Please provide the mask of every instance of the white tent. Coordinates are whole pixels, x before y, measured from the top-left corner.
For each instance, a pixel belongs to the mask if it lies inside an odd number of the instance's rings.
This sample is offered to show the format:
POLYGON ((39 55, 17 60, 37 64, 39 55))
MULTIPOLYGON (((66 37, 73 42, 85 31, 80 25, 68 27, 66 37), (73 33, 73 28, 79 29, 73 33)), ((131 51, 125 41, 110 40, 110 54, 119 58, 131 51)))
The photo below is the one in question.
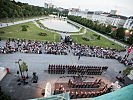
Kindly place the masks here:
POLYGON ((114 91, 122 87, 120 86, 118 81, 116 81, 116 82, 111 84, 112 86, 112 91, 114 91))
POLYGON ((43 97, 47 97, 51 96, 52 92, 51 94, 52 90, 51 92, 51 83, 49 81, 46 85, 45 92, 45 96, 43 97))

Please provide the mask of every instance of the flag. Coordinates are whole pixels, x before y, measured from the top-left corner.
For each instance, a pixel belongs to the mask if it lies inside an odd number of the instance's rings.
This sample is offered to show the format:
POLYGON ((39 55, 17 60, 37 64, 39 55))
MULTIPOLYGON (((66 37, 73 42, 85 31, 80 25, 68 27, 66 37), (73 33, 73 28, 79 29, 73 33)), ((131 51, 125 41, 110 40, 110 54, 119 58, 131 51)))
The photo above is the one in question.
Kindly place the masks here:
POLYGON ((130 54, 132 52, 133 46, 131 45, 128 50, 128 54, 130 54))

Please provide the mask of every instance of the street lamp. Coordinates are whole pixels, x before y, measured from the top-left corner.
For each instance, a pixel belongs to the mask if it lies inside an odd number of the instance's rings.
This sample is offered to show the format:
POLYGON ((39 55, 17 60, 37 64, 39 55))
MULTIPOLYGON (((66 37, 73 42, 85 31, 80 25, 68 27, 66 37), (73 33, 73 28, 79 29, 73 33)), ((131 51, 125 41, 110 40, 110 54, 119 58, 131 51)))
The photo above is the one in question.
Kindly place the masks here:
POLYGON ((125 33, 129 33, 129 32, 128 28, 126 31, 125 29, 125 33))
POLYGON ((18 63, 19 67, 20 75, 21 73, 21 79, 23 75, 22 74, 22 73, 20 65, 20 61, 22 61, 22 59, 20 59, 14 63, 18 63))

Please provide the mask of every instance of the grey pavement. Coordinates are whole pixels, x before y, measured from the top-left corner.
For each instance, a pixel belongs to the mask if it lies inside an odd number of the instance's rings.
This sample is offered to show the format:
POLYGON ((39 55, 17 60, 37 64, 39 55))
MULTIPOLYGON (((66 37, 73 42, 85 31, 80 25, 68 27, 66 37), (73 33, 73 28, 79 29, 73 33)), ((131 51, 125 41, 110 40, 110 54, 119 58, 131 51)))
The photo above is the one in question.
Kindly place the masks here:
POLYGON ((73 65, 79 65, 104 66, 108 66, 109 68, 106 73, 102 74, 102 76, 113 82, 117 81, 116 80, 115 77, 121 69, 122 70, 126 68, 123 64, 120 64, 117 60, 109 59, 105 59, 93 57, 81 57, 79 61, 77 56, 73 56, 71 52, 67 55, 61 55, 43 54, 26 54, 22 53, 6 54, 0 54, 0 66, 10 68, 11 72, 11 74, 8 74, 0 83, 1 87, 2 85, 2 90, 6 92, 7 94, 11 95, 12 98, 16 100, 24 100, 33 98, 42 97, 41 94, 42 90, 44 89, 47 82, 51 82, 53 87, 54 85, 54 83, 59 81, 59 76, 65 76, 63 75, 52 75, 48 74, 45 70, 47 70, 49 64, 54 64, 73 65), (17 59, 21 59, 26 62, 29 67, 29 74, 28 85, 17 85, 17 77, 18 77, 16 73, 19 68, 18 69, 18 64, 15 64, 15 61, 19 60, 17 59), (39 78, 38 83, 32 83, 31 80, 33 71, 34 72, 36 72, 39 78))
MULTIPOLYGON (((102 76, 113 82, 117 81, 116 80, 116 78, 115 78, 119 71, 121 71, 127 67, 116 60, 112 59, 106 59, 94 57, 81 57, 79 61, 78 58, 79 57, 73 55, 71 52, 67 55, 61 55, 43 54, 28 54, 22 53, 16 52, 18 53, 8 54, 0 54, 0 66, 2 67, 9 68, 11 72, 11 74, 8 74, 0 83, 1 87, 2 85, 2 90, 6 92, 8 94, 15 100, 24 100, 34 98, 42 97, 41 94, 42 90, 44 89, 47 82, 51 82, 52 84, 52 86, 54 86, 53 84, 58 81, 60 76, 64 76, 62 75, 52 75, 48 74, 45 70, 47 70, 49 64, 54 64, 73 65, 82 65, 101 66, 107 66, 109 67, 106 73, 102 74, 102 76), (18 69, 18 64, 14 63, 19 59, 21 59, 26 62, 29 68, 29 77, 30 77, 27 81, 29 82, 28 85, 17 85, 17 81, 18 77, 16 73, 19 68, 18 69), (32 83, 31 80, 33 71, 34 72, 36 72, 39 78, 38 83, 32 83)), ((59 33, 63 36, 66 36, 62 33, 59 33)), ((1 42, 0 43, 2 45, 5 43, 1 42)))

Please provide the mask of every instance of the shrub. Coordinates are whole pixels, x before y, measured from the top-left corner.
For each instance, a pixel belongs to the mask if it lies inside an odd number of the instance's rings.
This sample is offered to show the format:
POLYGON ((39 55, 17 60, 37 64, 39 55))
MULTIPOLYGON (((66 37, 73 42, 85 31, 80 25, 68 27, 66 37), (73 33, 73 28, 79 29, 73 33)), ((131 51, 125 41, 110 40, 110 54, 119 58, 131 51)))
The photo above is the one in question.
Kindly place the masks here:
POLYGON ((22 27, 22 31, 27 31, 27 28, 30 26, 26 25, 23 25, 22 27))
POLYGON ((89 37, 86 36, 82 36, 82 39, 86 41, 90 41, 89 37))
POLYGON ((131 70, 133 70, 133 68, 132 67, 128 67, 124 70, 123 71, 123 75, 129 75, 131 70))
POLYGON ((94 34, 92 35, 97 37, 99 35, 96 34, 94 34))
POLYGON ((48 34, 44 33, 42 33, 42 32, 38 34, 41 36, 46 36, 48 34))
POLYGON ((4 34, 5 32, 4 31, 0 31, 0 34, 4 34))
POLYGON ((97 39, 100 40, 100 37, 102 36, 98 35, 97 39))

